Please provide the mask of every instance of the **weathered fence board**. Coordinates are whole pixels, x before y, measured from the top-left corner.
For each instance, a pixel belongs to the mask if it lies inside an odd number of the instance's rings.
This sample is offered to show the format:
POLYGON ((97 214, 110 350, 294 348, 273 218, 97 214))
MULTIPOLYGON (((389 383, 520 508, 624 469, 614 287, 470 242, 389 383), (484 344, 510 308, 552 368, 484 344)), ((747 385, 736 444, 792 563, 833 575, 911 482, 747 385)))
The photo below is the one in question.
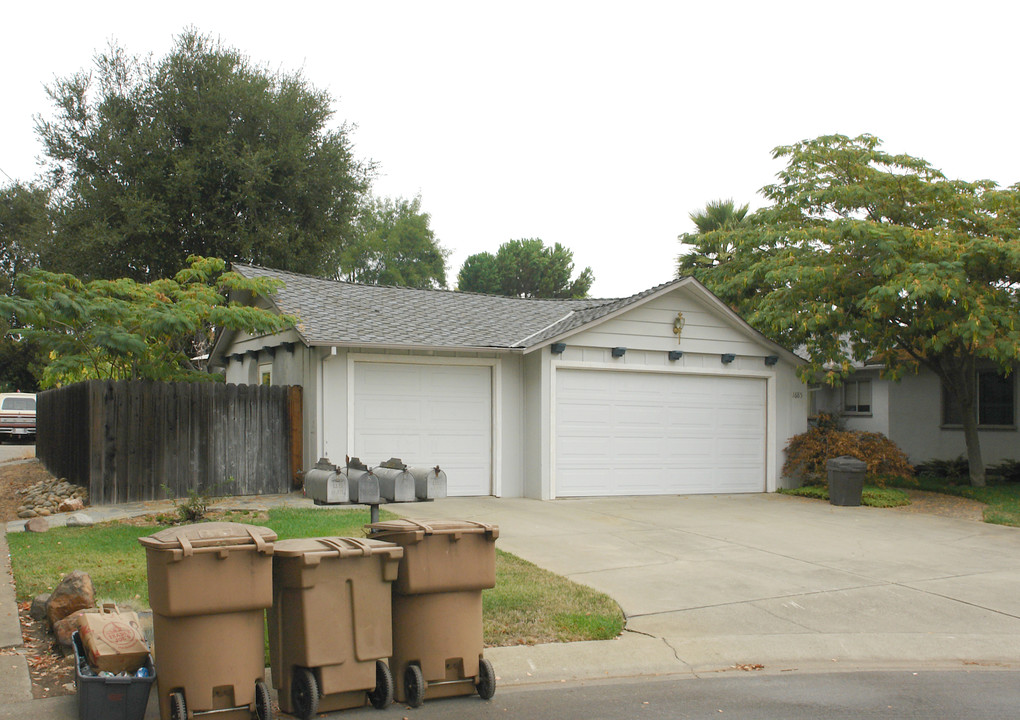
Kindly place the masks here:
POLYGON ((218 495, 246 495, 289 492, 300 464, 300 446, 295 450, 292 439, 301 437, 301 387, 227 385, 216 383, 158 383, 147 381, 88 381, 38 394, 36 454, 53 474, 89 488, 91 502, 96 505, 165 498, 168 490, 174 497, 186 497, 190 489, 218 495))

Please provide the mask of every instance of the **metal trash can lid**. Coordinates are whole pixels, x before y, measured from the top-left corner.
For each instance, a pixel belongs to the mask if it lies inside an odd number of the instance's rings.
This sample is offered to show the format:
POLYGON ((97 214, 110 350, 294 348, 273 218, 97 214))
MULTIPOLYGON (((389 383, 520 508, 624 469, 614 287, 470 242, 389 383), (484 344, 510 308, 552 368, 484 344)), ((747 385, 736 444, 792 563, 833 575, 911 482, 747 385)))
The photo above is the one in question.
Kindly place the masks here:
POLYGON ((862 472, 866 471, 867 465, 866 463, 852 456, 842 456, 828 460, 826 466, 827 470, 839 471, 862 472))
POLYGON ((234 546, 253 544, 260 549, 268 543, 273 543, 278 535, 269 528, 241 523, 227 522, 194 523, 193 524, 168 528, 148 536, 138 538, 139 543, 148 549, 169 551, 183 549, 188 553, 191 548, 234 546))
POLYGON ((347 537, 319 537, 315 538, 297 538, 280 541, 274 545, 274 556, 288 558, 317 554, 322 557, 337 557, 341 558, 364 557, 375 555, 386 555, 393 559, 400 559, 403 555, 403 548, 395 544, 379 540, 347 537))
POLYGON ((493 539, 499 537, 499 530, 497 525, 490 524, 474 521, 442 520, 435 520, 424 522, 408 519, 396 519, 398 520, 383 521, 364 526, 373 532, 373 537, 385 538, 398 535, 415 534, 419 540, 426 535, 451 534, 482 534, 491 535, 493 539))

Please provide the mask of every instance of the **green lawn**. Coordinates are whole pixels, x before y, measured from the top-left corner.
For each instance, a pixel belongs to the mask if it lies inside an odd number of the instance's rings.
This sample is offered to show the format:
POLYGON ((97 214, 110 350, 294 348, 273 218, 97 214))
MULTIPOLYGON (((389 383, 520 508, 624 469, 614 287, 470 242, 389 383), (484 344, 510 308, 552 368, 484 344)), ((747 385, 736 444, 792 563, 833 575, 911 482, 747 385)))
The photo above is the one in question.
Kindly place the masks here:
MULTIPOLYGON (((862 505, 883 508, 907 505, 911 502, 906 493, 894 488, 871 486, 865 485, 862 494, 862 505)), ((793 489, 780 489, 779 493, 797 496, 814 498, 829 501, 829 493, 827 487, 819 485, 811 485, 793 489)))
MULTIPOLYGON (((497 587, 483 592, 484 642, 489 646, 613 638, 623 630, 624 620, 620 608, 610 597, 544 570, 497 548, 497 587)), ((54 528, 45 533, 12 533, 7 536, 19 600, 29 600, 37 594, 50 591, 65 574, 78 568, 90 574, 99 598, 142 609, 148 607, 145 554, 137 539, 162 529, 165 525, 135 526, 113 522, 86 528, 54 528)), ((276 531, 280 539, 319 536, 365 536, 361 527, 369 521, 368 510, 306 509, 271 509, 267 519, 257 519, 250 513, 235 513, 222 519, 264 525, 276 531)), ((397 517, 382 511, 381 520, 397 517)))

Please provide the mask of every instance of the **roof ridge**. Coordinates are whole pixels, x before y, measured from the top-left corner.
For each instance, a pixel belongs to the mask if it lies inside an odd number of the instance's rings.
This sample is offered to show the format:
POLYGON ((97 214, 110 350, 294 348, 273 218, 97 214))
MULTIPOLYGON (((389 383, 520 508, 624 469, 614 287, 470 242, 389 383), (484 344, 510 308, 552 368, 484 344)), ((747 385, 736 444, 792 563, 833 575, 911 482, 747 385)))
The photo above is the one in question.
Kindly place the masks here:
POLYGON ((421 288, 406 286, 355 282, 334 278, 324 277, 286 270, 277 269, 251 263, 231 262, 231 269, 235 266, 242 266, 278 274, 282 274, 319 281, 336 283, 359 287, 392 289, 455 294, 459 295, 506 299, 511 300, 550 302, 570 302, 603 304, 618 301, 625 298, 558 298, 510 296, 485 293, 474 291, 464 291, 447 288, 421 288))

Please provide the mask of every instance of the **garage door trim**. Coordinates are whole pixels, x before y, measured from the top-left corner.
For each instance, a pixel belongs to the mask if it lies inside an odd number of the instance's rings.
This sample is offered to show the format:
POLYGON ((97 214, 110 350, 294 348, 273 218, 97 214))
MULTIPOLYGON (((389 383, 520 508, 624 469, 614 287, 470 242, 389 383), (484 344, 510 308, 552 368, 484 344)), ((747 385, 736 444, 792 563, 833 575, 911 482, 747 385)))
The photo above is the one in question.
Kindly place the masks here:
POLYGON ((500 497, 502 493, 502 474, 501 469, 502 447, 499 420, 501 416, 501 384, 502 368, 500 358, 481 358, 401 355, 347 353, 347 381, 347 447, 354 447, 355 423, 354 391, 355 363, 409 364, 443 366, 465 366, 488 367, 490 371, 490 406, 491 410, 490 427, 490 491, 493 496, 500 497))
POLYGON ((701 376, 764 379, 766 383, 765 394, 765 492, 775 492, 777 485, 775 457, 776 451, 775 443, 777 418, 776 413, 776 375, 768 371, 731 370, 704 368, 682 368, 631 366, 607 363, 558 362, 554 360, 551 364, 550 383, 549 462, 550 498, 557 499, 557 440, 556 436, 557 422, 557 374, 559 370, 604 371, 685 376, 701 376))

